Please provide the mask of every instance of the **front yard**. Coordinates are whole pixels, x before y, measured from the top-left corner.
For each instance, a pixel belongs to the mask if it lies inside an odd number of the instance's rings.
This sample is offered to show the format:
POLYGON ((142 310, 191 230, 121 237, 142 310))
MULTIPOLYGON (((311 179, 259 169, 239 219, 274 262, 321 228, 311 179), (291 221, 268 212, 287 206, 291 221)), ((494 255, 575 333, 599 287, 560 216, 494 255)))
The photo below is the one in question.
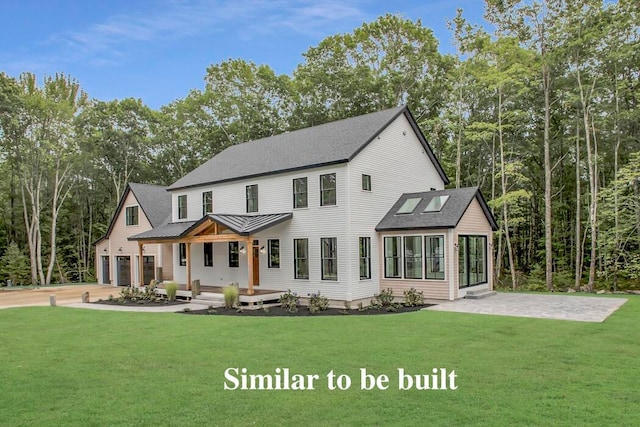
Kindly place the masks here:
POLYGON ((280 425, 284 424, 331 425, 640 425, 640 371, 636 365, 640 354, 640 297, 628 296, 629 300, 603 324, 425 311, 387 316, 355 316, 251 318, 220 316, 184 316, 179 314, 110 312, 54 307, 7 309, 0 311, 0 385, 0 422, 9 425, 280 425), (287 367, 291 373, 319 375, 314 391, 224 390, 226 369, 246 367, 248 374, 270 374, 287 367), (431 374, 434 367, 456 372, 456 390, 398 390, 398 367, 411 374, 431 374), (361 390, 360 367, 372 375, 389 375, 388 390, 361 390), (347 374, 353 382, 347 391, 327 389, 327 373, 347 374))

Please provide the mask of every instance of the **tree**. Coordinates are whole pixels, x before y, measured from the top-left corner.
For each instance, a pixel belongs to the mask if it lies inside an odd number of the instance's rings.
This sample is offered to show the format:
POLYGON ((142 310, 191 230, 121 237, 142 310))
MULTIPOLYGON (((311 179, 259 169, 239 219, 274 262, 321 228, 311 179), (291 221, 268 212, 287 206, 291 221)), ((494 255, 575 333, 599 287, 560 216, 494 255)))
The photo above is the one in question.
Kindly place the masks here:
POLYGON ((15 242, 11 242, 3 256, 0 259, 0 272, 4 277, 3 282, 6 280, 11 280, 14 285, 18 285, 25 284, 29 279, 29 271, 28 258, 19 248, 15 242))

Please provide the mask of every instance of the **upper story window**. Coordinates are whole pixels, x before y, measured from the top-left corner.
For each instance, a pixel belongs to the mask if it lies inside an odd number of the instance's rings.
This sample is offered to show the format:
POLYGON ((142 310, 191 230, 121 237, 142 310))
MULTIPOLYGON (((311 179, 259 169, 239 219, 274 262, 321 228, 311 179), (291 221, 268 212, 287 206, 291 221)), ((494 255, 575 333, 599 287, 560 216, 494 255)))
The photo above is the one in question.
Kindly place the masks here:
POLYGON ((126 225, 128 226, 132 226, 139 225, 139 223, 138 206, 128 206, 130 207, 126 207, 125 218, 126 216, 126 225))
POLYGON ((366 174, 363 174, 362 177, 362 190, 367 191, 371 191, 371 176, 366 174))
POLYGON ((178 219, 183 219, 187 218, 187 195, 180 195, 177 200, 178 204, 178 219))
POLYGON ((308 208, 308 195, 307 176, 306 177, 293 179, 293 208, 308 208))
POLYGON ((213 213, 213 196, 212 191, 208 191, 202 193, 203 216, 213 213))
POLYGON ((258 212, 258 184, 253 184, 255 185, 250 185, 246 186, 246 213, 258 212))
POLYGON ((448 194, 443 196, 436 196, 431 199, 427 205, 423 212, 439 212, 445 204, 449 198, 448 194))
POLYGON ((320 206, 336 205, 336 176, 335 172, 330 174, 320 175, 320 206))

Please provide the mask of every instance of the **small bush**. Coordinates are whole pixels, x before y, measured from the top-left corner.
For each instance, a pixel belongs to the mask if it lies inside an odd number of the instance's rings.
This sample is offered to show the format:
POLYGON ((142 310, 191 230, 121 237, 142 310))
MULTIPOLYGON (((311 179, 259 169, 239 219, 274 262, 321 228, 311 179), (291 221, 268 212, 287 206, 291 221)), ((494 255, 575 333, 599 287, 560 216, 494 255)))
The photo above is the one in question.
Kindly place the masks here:
POLYGON ((404 305, 410 307, 416 306, 420 306, 424 305, 424 301, 423 292, 421 291, 418 292, 414 287, 408 290, 404 290, 404 305))
POLYGON ((279 298, 279 302, 283 308, 292 313, 297 313, 299 309, 300 299, 298 295, 290 290, 289 290, 279 298))
POLYGON ((237 303, 238 297, 239 295, 239 291, 237 287, 233 285, 229 285, 223 289, 223 292, 225 304, 225 308, 230 308, 234 307, 237 303))
POLYGON ((312 315, 319 311, 327 310, 329 303, 328 298, 320 294, 319 290, 318 293, 310 294, 309 305, 308 309, 312 315))
POLYGON ((177 292, 178 288, 178 285, 174 282, 167 282, 166 284, 165 282, 165 287, 167 299, 169 301, 175 301, 176 299, 177 292))
POLYGON ((351 302, 349 301, 344 301, 344 310, 351 310, 351 302))
POLYGON ((390 288, 386 288, 388 289, 383 289, 379 294, 375 295, 375 304, 372 300, 372 305, 385 307, 391 305, 394 299, 393 294, 393 290, 390 288))

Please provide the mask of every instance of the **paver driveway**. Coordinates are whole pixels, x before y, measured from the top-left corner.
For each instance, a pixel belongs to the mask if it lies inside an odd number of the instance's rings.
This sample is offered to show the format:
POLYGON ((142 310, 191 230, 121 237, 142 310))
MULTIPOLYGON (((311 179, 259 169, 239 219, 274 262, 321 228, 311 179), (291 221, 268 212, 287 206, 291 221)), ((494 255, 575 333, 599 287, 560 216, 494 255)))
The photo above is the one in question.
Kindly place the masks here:
POLYGON ((546 295, 507 293, 500 293, 496 295, 478 300, 464 299, 444 303, 427 308, 428 310, 486 314, 509 316, 592 322, 602 322, 626 302, 627 298, 610 298, 590 296, 546 295))

